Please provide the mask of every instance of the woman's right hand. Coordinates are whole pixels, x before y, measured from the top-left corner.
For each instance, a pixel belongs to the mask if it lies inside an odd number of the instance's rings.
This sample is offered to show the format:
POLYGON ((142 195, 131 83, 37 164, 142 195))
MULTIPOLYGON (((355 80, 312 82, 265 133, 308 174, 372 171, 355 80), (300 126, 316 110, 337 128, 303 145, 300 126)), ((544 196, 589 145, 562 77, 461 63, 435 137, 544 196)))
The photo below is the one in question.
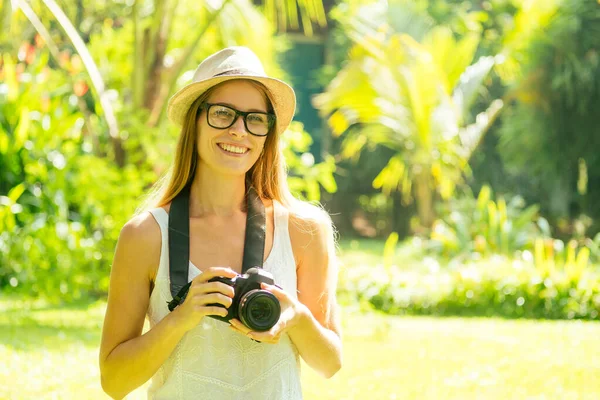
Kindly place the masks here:
POLYGON ((188 293, 183 303, 172 312, 177 314, 180 322, 187 332, 197 326, 204 317, 208 315, 215 315, 225 317, 228 313, 228 308, 232 303, 234 295, 234 288, 222 282, 207 282, 214 277, 235 278, 238 274, 229 268, 221 267, 213 267, 206 270, 192 280, 188 293), (225 308, 213 305, 209 306, 207 304, 219 304, 224 306, 225 308))

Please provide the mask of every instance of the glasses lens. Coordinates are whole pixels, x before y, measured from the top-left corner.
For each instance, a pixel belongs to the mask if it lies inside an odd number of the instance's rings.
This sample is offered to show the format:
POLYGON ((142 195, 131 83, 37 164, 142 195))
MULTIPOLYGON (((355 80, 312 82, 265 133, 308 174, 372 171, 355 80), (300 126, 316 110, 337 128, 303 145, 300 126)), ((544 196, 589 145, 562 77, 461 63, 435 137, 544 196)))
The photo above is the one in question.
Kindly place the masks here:
POLYGON ((236 116, 235 111, 227 107, 218 105, 214 105, 209 107, 208 114, 208 121, 211 126, 218 128, 225 128, 229 127, 232 123, 236 116))
POLYGON ((251 113, 247 115, 246 121, 248 129, 250 132, 256 135, 265 135, 268 133, 270 126, 270 122, 269 118, 267 114, 259 113, 251 113))
MULTIPOLYGON (((222 105, 210 105, 208 109, 208 122, 211 127, 222 129, 229 128, 235 121, 237 112, 233 109, 222 105)), ((245 120, 247 130, 252 134, 259 136, 266 136, 273 123, 273 120, 268 113, 248 113, 245 120)))

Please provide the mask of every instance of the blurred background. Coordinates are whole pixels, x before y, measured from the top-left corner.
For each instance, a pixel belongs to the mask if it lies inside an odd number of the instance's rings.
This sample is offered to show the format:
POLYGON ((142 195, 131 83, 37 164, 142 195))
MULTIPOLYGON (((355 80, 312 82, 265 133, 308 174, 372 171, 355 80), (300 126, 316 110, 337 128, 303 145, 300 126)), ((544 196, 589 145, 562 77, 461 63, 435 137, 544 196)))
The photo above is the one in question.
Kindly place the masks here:
MULTIPOLYGON (((268 73, 292 83, 299 99, 295 121, 283 138, 291 188, 302 199, 320 201, 331 214, 339 233, 340 274, 338 298, 343 308, 345 367, 329 381, 303 368, 305 399, 600 399, 600 150, 600 2, 596 0, 397 0, 381 1, 359 0, 0 0, 0 360, 0 399, 102 399, 97 358, 111 263, 120 229, 141 202, 142 196, 171 163, 178 130, 165 117, 167 99, 190 80, 194 69, 205 57, 228 45, 247 45, 262 58, 268 73)), ((143 387, 127 398, 145 398, 143 387)))

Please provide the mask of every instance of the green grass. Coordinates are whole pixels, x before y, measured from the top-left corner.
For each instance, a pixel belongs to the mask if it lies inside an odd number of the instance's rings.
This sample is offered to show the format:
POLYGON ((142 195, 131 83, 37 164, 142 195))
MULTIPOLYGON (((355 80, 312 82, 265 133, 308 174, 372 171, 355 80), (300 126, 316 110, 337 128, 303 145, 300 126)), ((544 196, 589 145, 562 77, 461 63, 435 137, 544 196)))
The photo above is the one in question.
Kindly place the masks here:
MULTIPOLYGON (((532 321, 467 318, 388 317, 374 314, 358 314, 345 307, 343 315, 345 361, 343 370, 330 380, 325 380, 303 365, 303 384, 306 400, 341 399, 401 399, 405 400, 442 399, 499 399, 576 399, 595 400, 600 398, 600 323, 573 321, 532 321)), ((2 300, 0 307, 0 399, 107 399, 100 389, 97 358, 104 304, 98 303, 79 308, 32 307, 28 309, 11 301, 2 300)), ((128 399, 146 398, 140 389, 128 399)))

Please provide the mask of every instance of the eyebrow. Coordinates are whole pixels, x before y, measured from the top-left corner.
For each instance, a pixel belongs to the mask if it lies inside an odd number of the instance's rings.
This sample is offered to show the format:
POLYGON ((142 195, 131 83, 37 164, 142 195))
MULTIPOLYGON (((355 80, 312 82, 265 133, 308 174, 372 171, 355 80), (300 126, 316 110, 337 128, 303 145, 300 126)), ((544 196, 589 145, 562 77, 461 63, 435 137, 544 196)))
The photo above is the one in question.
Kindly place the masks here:
MULTIPOLYGON (((229 103, 223 102, 214 102, 216 103, 211 103, 213 104, 225 106, 241 111, 242 110, 238 110, 237 107, 229 103)), ((250 109, 244 112, 255 112, 268 114, 269 112, 264 110, 256 109, 250 109)))

